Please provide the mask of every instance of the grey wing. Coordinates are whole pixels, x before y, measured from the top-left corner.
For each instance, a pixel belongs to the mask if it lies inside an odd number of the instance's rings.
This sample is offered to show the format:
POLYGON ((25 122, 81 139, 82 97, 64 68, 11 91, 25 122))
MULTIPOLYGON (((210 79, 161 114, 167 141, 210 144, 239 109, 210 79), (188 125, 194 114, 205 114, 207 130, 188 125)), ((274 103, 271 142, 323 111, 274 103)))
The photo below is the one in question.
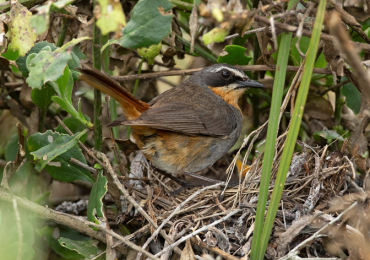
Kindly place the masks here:
POLYGON ((152 128, 172 131, 192 135, 199 134, 211 136, 222 136, 229 135, 234 130, 237 125, 236 119, 233 110, 226 105, 221 108, 217 111, 212 110, 202 107, 180 103, 169 103, 157 107, 153 107, 142 113, 140 117, 134 120, 127 121, 123 124, 128 125, 147 126, 152 128))

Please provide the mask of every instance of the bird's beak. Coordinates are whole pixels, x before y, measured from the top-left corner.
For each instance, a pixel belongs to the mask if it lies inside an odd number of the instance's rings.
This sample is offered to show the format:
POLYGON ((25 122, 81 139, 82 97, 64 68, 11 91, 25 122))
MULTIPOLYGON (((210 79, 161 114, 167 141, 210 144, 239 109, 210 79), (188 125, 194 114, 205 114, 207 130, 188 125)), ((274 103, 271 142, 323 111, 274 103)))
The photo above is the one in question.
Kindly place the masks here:
POLYGON ((236 82, 239 85, 235 88, 237 89, 244 88, 264 88, 264 85, 256 81, 250 79, 246 77, 244 79, 236 82))

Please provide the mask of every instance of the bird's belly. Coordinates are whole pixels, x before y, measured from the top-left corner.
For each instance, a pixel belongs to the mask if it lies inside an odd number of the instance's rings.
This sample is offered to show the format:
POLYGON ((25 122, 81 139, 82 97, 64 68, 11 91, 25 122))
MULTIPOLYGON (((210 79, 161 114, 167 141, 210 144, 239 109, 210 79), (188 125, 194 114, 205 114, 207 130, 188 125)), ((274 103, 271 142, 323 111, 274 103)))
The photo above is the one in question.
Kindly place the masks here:
POLYGON ((240 133, 236 130, 228 136, 224 137, 191 136, 172 132, 159 130, 155 135, 149 137, 137 136, 133 135, 134 138, 139 147, 144 153, 145 156, 158 168, 174 175, 181 174, 185 172, 189 172, 194 173, 202 170, 210 166, 225 154, 234 144, 239 136, 240 133))

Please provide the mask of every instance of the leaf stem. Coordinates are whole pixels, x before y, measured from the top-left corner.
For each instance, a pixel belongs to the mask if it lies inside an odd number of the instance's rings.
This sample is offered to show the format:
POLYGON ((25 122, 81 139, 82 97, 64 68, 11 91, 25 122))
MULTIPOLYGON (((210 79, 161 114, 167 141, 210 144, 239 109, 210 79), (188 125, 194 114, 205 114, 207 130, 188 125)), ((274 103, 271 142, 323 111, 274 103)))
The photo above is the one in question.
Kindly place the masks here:
POLYGON ((288 170, 291 163, 293 153, 301 123, 304 109, 310 84, 313 69, 317 52, 325 12, 326 0, 321 0, 319 4, 315 22, 309 47, 306 57, 306 64, 297 96, 290 126, 278 170, 275 183, 266 217, 265 223, 260 241, 259 246, 257 250, 251 258, 255 260, 264 259, 264 255, 267 247, 268 241, 271 235, 272 228, 280 202, 288 170))
POLYGON ((193 5, 182 1, 180 0, 169 0, 172 4, 184 10, 191 11, 192 11, 193 5))
MULTIPOLYGON (((267 134, 266 143, 264 153, 261 177, 260 189, 257 208, 255 228, 252 243, 251 259, 262 260, 266 249, 264 246, 268 241, 269 237, 263 237, 263 232, 264 228, 267 224, 267 219, 264 224, 264 218, 267 201, 270 182, 273 161, 275 153, 275 144, 278 131, 280 107, 281 107, 285 83, 289 53, 292 36, 292 32, 283 34, 278 47, 277 66, 274 81, 272 97, 267 134)), ((297 0, 289 1, 288 10, 291 10, 297 0)))
MULTIPOLYGON (((100 91, 94 88, 94 133, 95 149, 99 151, 101 150, 102 146, 102 127, 101 120, 102 112, 101 93, 100 91)), ((100 50, 101 46, 101 34, 100 30, 96 24, 96 20, 94 17, 93 38, 93 46, 92 50, 93 56, 93 67, 96 69, 100 70, 101 68, 101 54, 100 50)), ((94 7, 96 4, 96 0, 94 2, 94 7)))

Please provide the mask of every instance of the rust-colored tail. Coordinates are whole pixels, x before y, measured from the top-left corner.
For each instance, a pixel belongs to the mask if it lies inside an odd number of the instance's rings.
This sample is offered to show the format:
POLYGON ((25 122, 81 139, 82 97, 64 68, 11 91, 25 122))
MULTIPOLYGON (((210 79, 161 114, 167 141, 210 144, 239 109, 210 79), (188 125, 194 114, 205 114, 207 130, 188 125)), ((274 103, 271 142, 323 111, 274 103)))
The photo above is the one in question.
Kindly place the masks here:
POLYGON ((79 77, 79 79, 84 81, 95 88, 109 95, 121 104, 125 117, 129 120, 135 119, 139 117, 141 113, 148 109, 149 109, 149 105, 146 103, 135 98, 132 94, 128 92, 119 84, 110 78, 99 71, 95 69, 80 69, 81 74, 79 77))

